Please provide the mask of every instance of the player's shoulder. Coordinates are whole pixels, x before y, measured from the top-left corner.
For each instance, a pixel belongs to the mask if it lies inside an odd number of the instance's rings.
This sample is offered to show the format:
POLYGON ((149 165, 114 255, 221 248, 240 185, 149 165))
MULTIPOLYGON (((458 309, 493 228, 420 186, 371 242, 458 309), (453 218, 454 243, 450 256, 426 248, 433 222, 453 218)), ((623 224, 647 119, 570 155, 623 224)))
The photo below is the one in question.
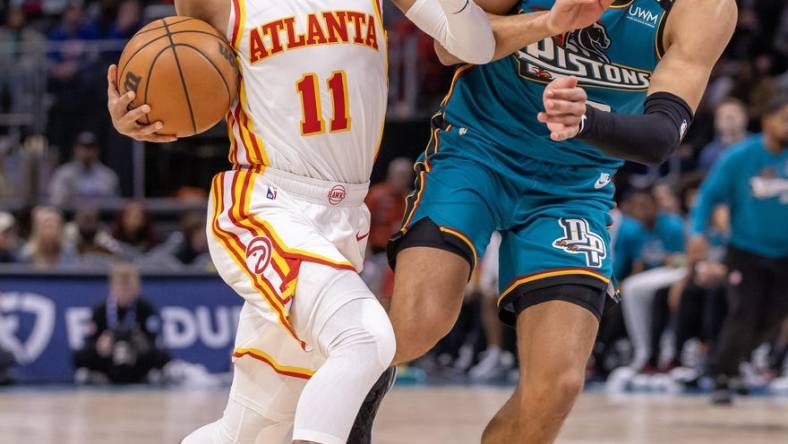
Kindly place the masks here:
POLYGON ((738 18, 738 8, 736 0, 672 0, 666 28, 666 37, 669 42, 685 40, 689 42, 703 42, 707 45, 719 42, 722 46, 728 41, 735 28, 738 18))
POLYGON ((705 15, 711 18, 727 17, 738 12, 738 8, 736 0, 663 0, 670 4, 671 14, 675 13, 682 14, 705 15))

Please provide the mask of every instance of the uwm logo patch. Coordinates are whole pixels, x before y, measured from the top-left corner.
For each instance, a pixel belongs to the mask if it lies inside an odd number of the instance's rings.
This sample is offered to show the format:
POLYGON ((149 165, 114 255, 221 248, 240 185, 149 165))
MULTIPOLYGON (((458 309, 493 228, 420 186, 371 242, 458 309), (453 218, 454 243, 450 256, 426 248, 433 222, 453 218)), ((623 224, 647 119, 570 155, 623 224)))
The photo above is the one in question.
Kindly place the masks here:
POLYGON ((564 236, 555 240, 552 246, 571 254, 581 254, 585 255, 586 263, 589 267, 600 268, 603 264, 603 260, 607 257, 606 252, 606 246, 602 237, 590 230, 588 222, 584 219, 567 219, 563 218, 558 221, 564 232, 564 236))
POLYGON ((611 46, 612 42, 604 26, 598 22, 588 27, 561 36, 551 37, 531 44, 519 51, 516 56, 519 63, 519 75, 526 79, 546 83, 561 77, 576 76, 581 86, 609 88, 630 91, 640 91, 647 90, 650 84, 650 72, 645 71, 613 63, 607 54, 607 49, 611 46))

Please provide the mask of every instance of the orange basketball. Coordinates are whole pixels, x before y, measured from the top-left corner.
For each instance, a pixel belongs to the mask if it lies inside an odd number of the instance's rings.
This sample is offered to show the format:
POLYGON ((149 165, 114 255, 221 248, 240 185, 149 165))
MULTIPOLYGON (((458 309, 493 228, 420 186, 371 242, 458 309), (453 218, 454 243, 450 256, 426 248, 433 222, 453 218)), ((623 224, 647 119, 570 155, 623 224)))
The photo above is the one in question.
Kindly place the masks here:
POLYGON ((234 52, 220 33, 206 22, 189 17, 173 16, 151 22, 132 37, 124 49, 118 64, 118 85, 121 95, 132 89, 137 94, 130 107, 148 104, 151 110, 143 124, 161 121, 165 126, 157 133, 186 137, 206 131, 222 119, 237 96, 239 75, 236 65, 234 52))

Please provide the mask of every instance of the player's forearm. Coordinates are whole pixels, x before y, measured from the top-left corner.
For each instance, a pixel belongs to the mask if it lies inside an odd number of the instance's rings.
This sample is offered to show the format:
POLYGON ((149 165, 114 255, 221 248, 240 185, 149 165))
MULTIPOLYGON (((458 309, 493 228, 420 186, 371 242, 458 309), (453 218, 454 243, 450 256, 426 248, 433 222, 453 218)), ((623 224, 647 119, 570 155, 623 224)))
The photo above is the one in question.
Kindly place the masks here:
POLYGON ((406 11, 406 16, 415 24, 434 39, 450 53, 462 61, 477 64, 487 63, 492 59, 495 48, 495 40, 485 12, 472 0, 418 0, 406 11))
POLYGON ((498 60, 506 57, 529 45, 540 41, 556 34, 548 28, 548 11, 540 11, 538 12, 512 15, 508 16, 490 16, 490 21, 495 38, 496 47, 493 60, 498 60))
POLYGON ((611 156, 648 165, 656 165, 665 161, 679 146, 693 117, 692 109, 682 98, 669 93, 659 92, 649 96, 645 103, 645 110, 643 114, 635 115, 618 114, 597 110, 589 105, 578 138, 597 147, 602 151, 611 156))
MULTIPOLYGON (((538 12, 504 16, 488 14, 489 20, 495 41, 495 48, 492 61, 500 60, 531 44, 553 35, 548 26, 548 11, 538 12)), ((462 63, 460 59, 454 56, 436 41, 435 50, 441 62, 446 66, 462 63)))

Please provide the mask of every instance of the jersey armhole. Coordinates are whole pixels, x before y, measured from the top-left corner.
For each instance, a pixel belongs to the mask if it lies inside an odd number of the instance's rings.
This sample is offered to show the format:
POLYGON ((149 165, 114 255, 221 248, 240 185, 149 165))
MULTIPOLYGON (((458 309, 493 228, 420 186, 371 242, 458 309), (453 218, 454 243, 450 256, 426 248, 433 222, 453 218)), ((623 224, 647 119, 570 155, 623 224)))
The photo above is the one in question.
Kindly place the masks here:
POLYGON ((676 0, 656 0, 664 11, 659 22, 655 38, 655 48, 657 59, 660 61, 666 51, 665 44, 665 30, 667 23, 668 17, 676 0))
POLYGON ((243 24, 242 24, 244 8, 242 4, 243 0, 229 0, 230 10, 227 28, 227 33, 226 38, 237 52, 239 50, 243 24))

